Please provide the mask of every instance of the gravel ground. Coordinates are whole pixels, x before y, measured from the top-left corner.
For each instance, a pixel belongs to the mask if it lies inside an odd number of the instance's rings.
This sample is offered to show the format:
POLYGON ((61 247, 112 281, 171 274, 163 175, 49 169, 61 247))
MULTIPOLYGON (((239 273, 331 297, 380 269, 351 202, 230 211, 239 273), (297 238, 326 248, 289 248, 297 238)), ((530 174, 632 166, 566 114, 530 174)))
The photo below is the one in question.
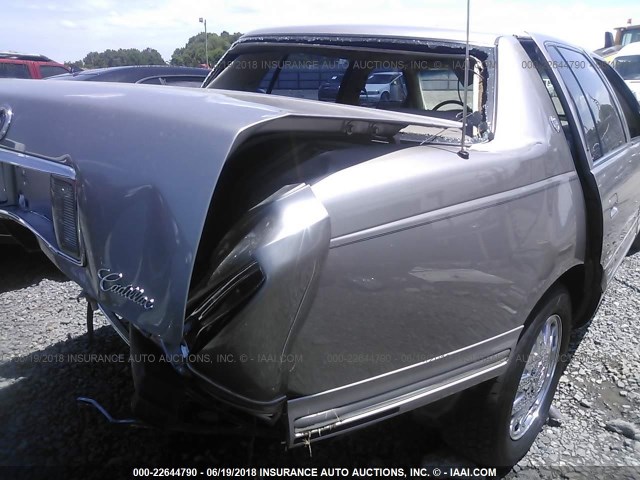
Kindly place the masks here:
MULTIPOLYGON (((471 466, 468 462, 443 446, 436 432, 416 421, 422 413, 409 414, 336 439, 314 444, 311 453, 305 447, 288 451, 274 440, 185 435, 109 424, 94 410, 76 403, 75 397, 86 396, 99 400, 115 417, 127 417, 132 388, 126 356, 127 348, 102 317, 97 316, 95 340, 90 347, 85 331, 84 304, 75 301, 80 288, 65 279, 43 256, 24 253, 16 248, 3 246, 0 250, 0 465, 56 465, 215 466, 396 466, 400 465, 421 466, 448 465, 471 466), (102 356, 89 362, 90 353, 102 356)), ((573 334, 572 349, 574 356, 561 382, 554 402, 555 414, 525 458, 505 477, 511 479, 547 478, 640 478, 640 350, 638 344, 640 336, 640 252, 626 259, 590 328, 573 334)), ((82 478, 98 477, 95 472, 82 478)))

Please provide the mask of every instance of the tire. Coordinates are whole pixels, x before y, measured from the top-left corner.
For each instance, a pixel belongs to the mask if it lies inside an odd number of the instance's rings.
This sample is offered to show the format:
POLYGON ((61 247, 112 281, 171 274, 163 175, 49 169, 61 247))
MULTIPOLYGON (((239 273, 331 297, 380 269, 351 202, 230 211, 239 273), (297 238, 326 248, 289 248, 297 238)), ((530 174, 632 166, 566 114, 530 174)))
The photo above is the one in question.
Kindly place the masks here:
MULTIPOLYGON (((560 377, 566 365, 568 345, 571 327, 571 303, 569 294, 565 287, 559 286, 549 291, 541 300, 532 313, 509 361, 506 371, 499 377, 463 394, 450 417, 450 422, 442 427, 443 438, 449 445, 480 465, 499 467, 510 467, 516 464, 528 451, 546 421, 551 403, 560 377), (524 412, 512 416, 512 410, 524 370, 530 357, 550 359, 547 363, 550 375, 540 375, 541 389, 535 381, 531 381, 533 396, 537 400, 530 409, 524 408, 524 412), (550 338, 556 338, 556 348, 538 349, 538 353, 532 352, 544 328, 550 338), (530 416, 524 415, 520 424, 516 421, 523 413, 534 411, 538 414, 530 416), (553 332, 554 324, 556 329, 554 337, 553 332)), ((532 400, 521 398, 519 405, 529 405, 532 400)))
POLYGON ((390 101, 390 93, 385 91, 385 92, 382 93, 380 99, 380 103, 386 103, 390 101))

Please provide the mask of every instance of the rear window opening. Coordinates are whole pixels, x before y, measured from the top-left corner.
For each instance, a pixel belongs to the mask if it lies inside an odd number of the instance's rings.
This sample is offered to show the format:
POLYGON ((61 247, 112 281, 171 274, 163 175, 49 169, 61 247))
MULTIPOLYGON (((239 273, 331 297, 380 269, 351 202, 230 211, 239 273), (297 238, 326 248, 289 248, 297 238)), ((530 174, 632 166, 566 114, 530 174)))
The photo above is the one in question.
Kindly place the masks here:
MULTIPOLYGON (((465 59, 463 46, 449 47, 435 46, 418 52, 386 49, 380 46, 376 49, 297 45, 249 43, 233 48, 218 64, 206 88, 232 90, 290 97, 408 113, 456 121, 462 121, 464 90, 465 59)), ((490 54, 473 48, 470 60, 468 92, 468 114, 476 120, 476 125, 486 121, 489 116, 493 77, 492 62, 488 61, 490 54)))

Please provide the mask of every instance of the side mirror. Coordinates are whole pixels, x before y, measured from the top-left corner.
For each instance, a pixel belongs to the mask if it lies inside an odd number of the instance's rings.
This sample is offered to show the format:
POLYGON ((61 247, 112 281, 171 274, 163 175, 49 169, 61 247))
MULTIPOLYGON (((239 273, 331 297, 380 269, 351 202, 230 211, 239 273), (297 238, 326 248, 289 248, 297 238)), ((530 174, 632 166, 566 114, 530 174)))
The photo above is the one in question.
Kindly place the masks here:
POLYGON ((614 40, 613 35, 611 32, 607 31, 605 34, 604 48, 609 48, 613 46, 614 44, 614 40))

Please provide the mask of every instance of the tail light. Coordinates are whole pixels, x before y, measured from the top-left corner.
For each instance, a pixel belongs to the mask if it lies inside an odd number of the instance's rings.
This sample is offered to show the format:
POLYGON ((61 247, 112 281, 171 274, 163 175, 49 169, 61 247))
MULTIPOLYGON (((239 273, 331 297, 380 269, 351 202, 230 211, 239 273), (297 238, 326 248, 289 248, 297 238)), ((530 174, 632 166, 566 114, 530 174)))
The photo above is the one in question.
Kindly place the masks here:
POLYGON ((247 303, 264 283, 265 277, 263 272, 257 262, 252 262, 214 288, 197 307, 186 320, 189 331, 185 337, 192 353, 197 353, 225 326, 234 314, 247 303))

